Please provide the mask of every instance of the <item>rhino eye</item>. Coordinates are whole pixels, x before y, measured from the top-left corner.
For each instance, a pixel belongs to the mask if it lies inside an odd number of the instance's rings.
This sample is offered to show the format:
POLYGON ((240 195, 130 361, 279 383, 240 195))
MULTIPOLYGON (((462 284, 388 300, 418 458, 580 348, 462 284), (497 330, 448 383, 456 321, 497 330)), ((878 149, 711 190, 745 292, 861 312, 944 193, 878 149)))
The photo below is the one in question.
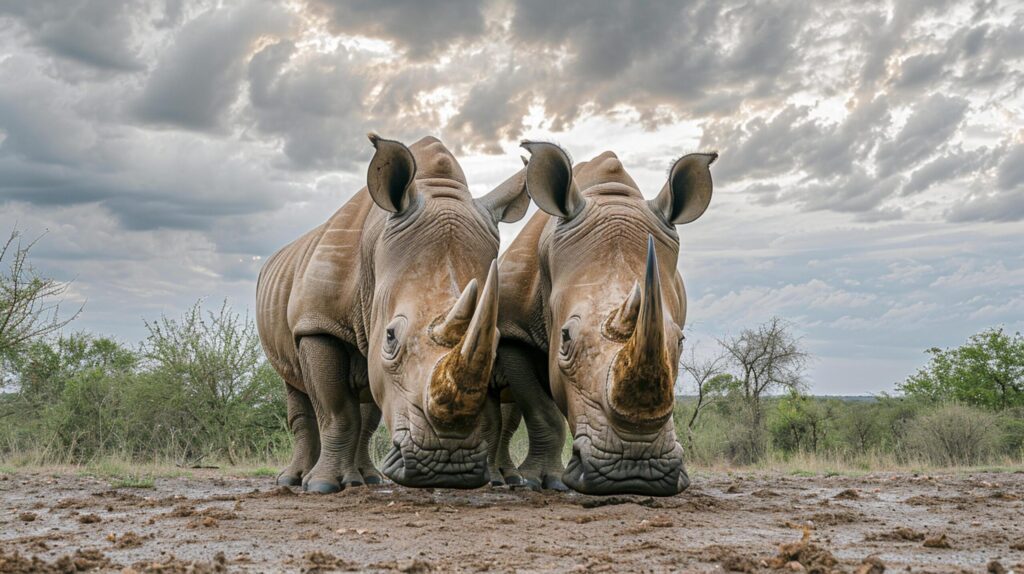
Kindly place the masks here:
POLYGON ((575 335, 577 332, 578 319, 573 317, 563 325, 560 331, 561 338, 560 345, 560 353, 563 357, 567 357, 572 350, 574 342, 575 335))
POLYGON ((402 334, 406 321, 405 317, 397 317, 385 328, 384 339, 381 351, 384 358, 389 360, 393 359, 397 356, 400 349, 400 345, 399 340, 402 334))

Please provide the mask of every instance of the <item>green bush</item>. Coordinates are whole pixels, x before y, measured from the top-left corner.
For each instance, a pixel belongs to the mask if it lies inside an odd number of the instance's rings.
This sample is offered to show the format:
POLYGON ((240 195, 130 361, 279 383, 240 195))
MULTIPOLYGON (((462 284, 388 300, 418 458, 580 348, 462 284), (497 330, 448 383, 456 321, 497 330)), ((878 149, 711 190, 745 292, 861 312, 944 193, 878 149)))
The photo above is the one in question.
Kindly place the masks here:
POLYGON ((925 462, 941 466, 966 466, 988 462, 998 450, 1001 432, 992 413, 964 405, 956 404, 947 404, 923 414, 914 420, 909 426, 906 437, 908 452, 925 462))
POLYGON ((183 465, 193 465, 208 457, 234 462, 240 458, 266 459, 290 448, 282 381, 265 360, 252 321, 231 311, 225 304, 216 312, 204 313, 197 303, 180 319, 163 318, 147 325, 150 335, 137 351, 112 340, 79 333, 50 342, 36 341, 12 363, 14 392, 0 394, 0 454, 34 450, 44 462, 84 462, 112 454, 136 460, 172 459, 183 465))

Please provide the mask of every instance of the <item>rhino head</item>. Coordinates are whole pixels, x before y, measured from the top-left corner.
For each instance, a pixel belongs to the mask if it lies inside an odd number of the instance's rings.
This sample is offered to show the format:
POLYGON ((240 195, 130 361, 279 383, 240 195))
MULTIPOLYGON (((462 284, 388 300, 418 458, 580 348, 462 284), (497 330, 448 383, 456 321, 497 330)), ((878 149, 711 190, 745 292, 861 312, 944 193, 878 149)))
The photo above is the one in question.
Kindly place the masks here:
POLYGON ((614 153, 607 152, 573 169, 568 155, 553 143, 523 142, 532 155, 527 170, 527 190, 537 205, 555 218, 540 239, 542 277, 551 285, 547 305, 549 379, 553 397, 567 418, 573 437, 572 455, 561 480, 567 485, 586 494, 634 493, 652 495, 674 495, 689 485, 672 419, 675 382, 682 343, 686 308, 684 285, 676 270, 680 243, 674 226, 691 222, 702 215, 711 199, 712 183, 709 167, 717 154, 690 154, 676 161, 658 197, 647 202, 614 153))
POLYGON ((410 147, 371 135, 376 151, 368 170, 368 192, 388 215, 377 222, 379 237, 364 257, 372 259, 372 301, 364 309, 367 332, 367 358, 371 392, 391 433, 393 446, 383 462, 381 471, 394 481, 405 486, 472 488, 487 483, 486 445, 482 442, 480 424, 497 343, 497 280, 498 222, 515 222, 524 216, 529 200, 525 192, 525 169, 482 198, 472 198, 460 165, 439 140, 426 137, 410 147))

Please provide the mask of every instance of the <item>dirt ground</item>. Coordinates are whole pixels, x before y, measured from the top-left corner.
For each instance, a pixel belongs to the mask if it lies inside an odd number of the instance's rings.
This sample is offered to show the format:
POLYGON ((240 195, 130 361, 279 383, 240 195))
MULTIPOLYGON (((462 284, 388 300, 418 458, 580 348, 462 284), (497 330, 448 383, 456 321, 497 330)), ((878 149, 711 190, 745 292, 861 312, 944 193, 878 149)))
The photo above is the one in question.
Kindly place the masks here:
POLYGON ((1024 572, 1024 472, 924 476, 879 473, 860 477, 812 477, 759 474, 697 474, 689 491, 668 500, 636 496, 602 497, 488 488, 473 491, 414 490, 388 485, 350 489, 336 495, 309 495, 273 486, 271 478, 228 477, 216 471, 198 471, 190 477, 157 479, 153 489, 113 488, 103 479, 20 470, 0 477, 0 572, 73 571, 232 572, 236 571, 571 572, 769 571, 878 573, 883 570, 1024 572))

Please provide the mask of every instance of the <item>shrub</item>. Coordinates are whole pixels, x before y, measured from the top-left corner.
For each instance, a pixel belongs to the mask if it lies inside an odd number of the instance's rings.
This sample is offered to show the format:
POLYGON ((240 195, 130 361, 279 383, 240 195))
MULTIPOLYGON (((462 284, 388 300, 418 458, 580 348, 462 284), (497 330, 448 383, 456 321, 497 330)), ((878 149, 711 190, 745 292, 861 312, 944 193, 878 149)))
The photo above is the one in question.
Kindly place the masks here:
POLYGON ((996 423, 996 419, 991 413, 961 404, 947 404, 919 416, 909 425, 906 438, 908 451, 928 463, 943 466, 963 466, 979 464, 988 461, 997 450, 1001 433, 996 423))

